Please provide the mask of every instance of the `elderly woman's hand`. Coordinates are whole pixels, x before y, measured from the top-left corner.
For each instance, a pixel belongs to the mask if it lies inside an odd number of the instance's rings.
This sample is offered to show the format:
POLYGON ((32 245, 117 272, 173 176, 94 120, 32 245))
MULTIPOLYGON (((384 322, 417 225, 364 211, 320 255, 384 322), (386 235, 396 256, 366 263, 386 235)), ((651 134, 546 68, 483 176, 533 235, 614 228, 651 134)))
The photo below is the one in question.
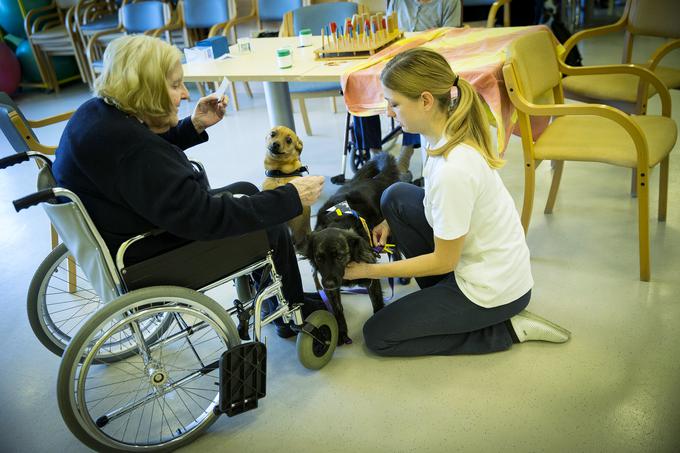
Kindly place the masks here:
POLYGON ((192 115, 191 120, 197 132, 200 134, 207 128, 219 122, 224 116, 228 101, 227 97, 223 95, 219 100, 216 95, 213 94, 199 99, 192 115))

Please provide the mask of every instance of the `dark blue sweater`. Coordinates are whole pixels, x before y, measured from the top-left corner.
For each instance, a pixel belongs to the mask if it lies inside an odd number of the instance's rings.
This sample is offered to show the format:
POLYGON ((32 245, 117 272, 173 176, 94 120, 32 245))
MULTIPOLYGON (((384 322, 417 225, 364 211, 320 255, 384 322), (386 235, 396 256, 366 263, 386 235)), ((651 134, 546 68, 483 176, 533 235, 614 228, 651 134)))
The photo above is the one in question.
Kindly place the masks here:
POLYGON ((284 222, 300 214, 302 207, 296 190, 290 183, 274 190, 261 192, 248 197, 236 198, 211 194, 204 178, 194 168, 183 151, 208 139, 207 133, 197 134, 188 117, 164 134, 155 134, 137 120, 96 97, 81 105, 69 121, 60 140, 53 169, 58 185, 74 192, 80 197, 111 252, 114 256, 120 244, 131 237, 156 228, 162 229, 177 237, 194 240, 208 240, 246 233, 284 222))

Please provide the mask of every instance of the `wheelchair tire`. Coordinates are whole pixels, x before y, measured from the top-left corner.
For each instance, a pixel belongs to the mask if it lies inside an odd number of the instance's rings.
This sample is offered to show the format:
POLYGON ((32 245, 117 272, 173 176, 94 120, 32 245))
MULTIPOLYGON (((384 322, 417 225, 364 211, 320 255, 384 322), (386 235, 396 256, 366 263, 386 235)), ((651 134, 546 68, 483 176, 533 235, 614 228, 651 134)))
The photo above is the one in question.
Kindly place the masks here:
MULTIPOLYGON (((49 350, 60 357, 71 339, 72 335, 76 333, 92 313, 96 312, 103 304, 77 263, 75 271, 76 292, 69 291, 69 273, 67 261, 70 254, 63 242, 52 250, 38 267, 31 281, 27 296, 27 313, 30 325, 38 340, 49 350)), ((104 352, 96 359, 101 362, 113 362, 136 354, 135 348, 127 347, 130 338, 118 338, 109 345, 108 351, 104 352)), ((144 329, 153 328, 155 337, 162 334, 170 319, 164 319, 148 324, 144 329)))
POLYGON ((353 146, 351 151, 349 160, 351 169, 355 172, 359 170, 371 158, 369 150, 362 150, 357 148, 353 146))
POLYGON ((234 325, 226 310, 208 296, 186 288, 167 286, 157 286, 132 291, 105 305, 85 322, 66 348, 58 373, 57 396, 60 411, 67 426, 80 441, 96 451, 169 451, 191 442, 215 421, 218 416, 214 410, 219 404, 219 358, 224 351, 241 343, 234 325), (131 331, 127 335, 138 339, 135 355, 111 364, 103 364, 97 360, 98 348, 106 346, 108 338, 126 330, 131 331), (133 324, 144 324, 145 319, 162 316, 172 321, 158 338, 146 338, 142 330, 140 338, 132 333, 133 324))
POLYGON ((312 313, 306 318, 305 322, 313 325, 316 329, 321 338, 314 338, 309 334, 302 332, 298 333, 296 344, 298 358, 302 365, 309 369, 316 370, 325 366, 331 359, 336 347, 338 339, 338 327, 336 319, 330 312, 322 310, 317 310, 312 313))
POLYGON ((38 340, 49 350, 58 356, 62 355, 72 336, 76 332, 89 316, 101 307, 102 303, 87 279, 79 268, 76 269, 76 292, 69 292, 68 287, 68 274, 67 259, 70 253, 63 243, 52 250, 38 267, 31 281, 27 296, 27 312, 30 325, 38 340), (58 318, 57 314, 65 314, 58 318))

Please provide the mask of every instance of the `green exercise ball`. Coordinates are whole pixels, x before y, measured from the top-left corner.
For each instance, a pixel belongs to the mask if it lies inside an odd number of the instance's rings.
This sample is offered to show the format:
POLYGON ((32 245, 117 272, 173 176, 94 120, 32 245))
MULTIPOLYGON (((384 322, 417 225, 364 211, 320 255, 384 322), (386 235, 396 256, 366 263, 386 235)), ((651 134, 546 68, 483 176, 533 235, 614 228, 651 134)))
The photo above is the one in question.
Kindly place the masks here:
MULTIPOLYGON (((17 47, 16 54, 21 66, 22 75, 23 81, 33 83, 39 83, 43 82, 28 41, 24 39, 17 47)), ((66 56, 56 56, 51 58, 58 80, 62 80, 68 77, 78 74, 78 68, 74 57, 66 56)))
MULTIPOLYGON (((19 7, 18 0, 0 0, 0 27, 4 29, 7 33, 26 39, 26 35, 24 25, 24 18, 19 7)), ((22 0, 26 12, 39 7, 45 6, 50 4, 51 0, 22 0)))

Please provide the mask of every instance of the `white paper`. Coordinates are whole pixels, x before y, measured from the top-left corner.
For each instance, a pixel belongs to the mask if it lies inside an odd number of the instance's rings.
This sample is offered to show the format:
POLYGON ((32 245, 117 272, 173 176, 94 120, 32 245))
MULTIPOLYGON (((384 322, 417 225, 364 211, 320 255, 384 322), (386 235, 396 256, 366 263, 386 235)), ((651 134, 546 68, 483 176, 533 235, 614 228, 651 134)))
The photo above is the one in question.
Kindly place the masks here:
POLYGON ((226 77, 224 77, 221 83, 214 93, 215 94, 216 94, 218 99, 220 99, 225 95, 228 84, 226 77))

